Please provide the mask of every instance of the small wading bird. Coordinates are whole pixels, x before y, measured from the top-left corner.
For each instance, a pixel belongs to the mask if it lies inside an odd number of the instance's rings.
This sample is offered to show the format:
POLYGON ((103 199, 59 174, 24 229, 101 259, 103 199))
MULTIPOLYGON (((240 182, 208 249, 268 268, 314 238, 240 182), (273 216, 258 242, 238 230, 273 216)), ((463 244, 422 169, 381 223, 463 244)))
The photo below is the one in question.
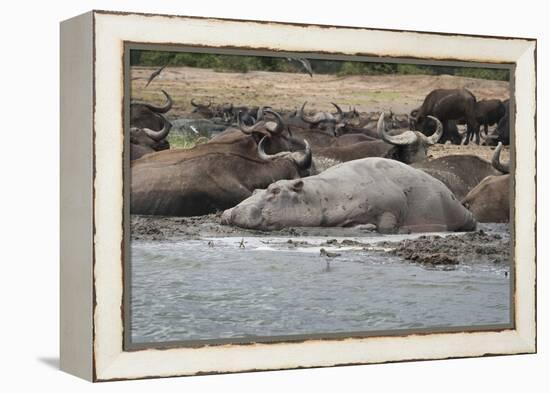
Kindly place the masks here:
POLYGON ((330 271, 330 258, 334 258, 339 256, 342 254, 338 253, 334 253, 326 251, 324 248, 321 248, 320 251, 320 256, 322 257, 326 257, 326 271, 330 271))
POLYGON ((313 71, 310 63, 307 59, 303 58, 290 57, 286 57, 287 61, 292 62, 297 62, 301 64, 301 65, 310 76, 311 77, 313 77, 313 71))

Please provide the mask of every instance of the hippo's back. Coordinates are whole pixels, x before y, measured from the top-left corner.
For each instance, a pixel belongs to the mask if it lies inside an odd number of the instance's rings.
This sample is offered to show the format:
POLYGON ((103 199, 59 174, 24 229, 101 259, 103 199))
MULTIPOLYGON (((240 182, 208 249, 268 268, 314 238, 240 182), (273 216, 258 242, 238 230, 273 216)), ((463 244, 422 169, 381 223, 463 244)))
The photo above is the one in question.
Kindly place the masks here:
POLYGON ((406 207, 400 220, 400 226, 412 231, 455 230, 471 230, 475 228, 476 222, 472 215, 460 202, 444 183, 422 171, 397 161, 383 158, 366 158, 348 162, 330 168, 318 176, 323 176, 326 181, 332 182, 337 180, 343 182, 362 183, 361 192, 375 198, 377 205, 391 206, 390 201, 395 201, 394 205, 406 199, 406 207))

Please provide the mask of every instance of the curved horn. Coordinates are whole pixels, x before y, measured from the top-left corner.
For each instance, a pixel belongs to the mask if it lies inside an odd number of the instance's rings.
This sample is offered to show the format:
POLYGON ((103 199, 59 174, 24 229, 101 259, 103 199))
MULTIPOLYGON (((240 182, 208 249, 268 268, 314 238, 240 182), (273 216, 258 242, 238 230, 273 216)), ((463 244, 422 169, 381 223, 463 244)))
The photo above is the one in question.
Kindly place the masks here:
POLYGON ((429 137, 425 137, 426 142, 430 145, 433 145, 437 143, 443 134, 443 126, 440 120, 433 116, 428 116, 428 118, 430 118, 436 122, 436 129, 434 133, 429 137))
POLYGON ((329 120, 327 117, 325 113, 321 112, 317 113, 314 117, 310 117, 304 114, 304 109, 307 103, 307 100, 302 106, 299 112, 300 118, 304 121, 310 124, 314 124, 314 125, 319 123, 322 121, 329 120))
POLYGON ((418 138, 415 132, 411 131, 407 131, 401 134, 396 136, 392 136, 386 133, 385 126, 385 122, 384 118, 386 114, 382 113, 379 118, 377 126, 377 130, 379 135, 380 135, 381 139, 390 144, 401 146, 402 145, 409 145, 416 142, 418 138))
POLYGON ((250 135, 255 132, 261 133, 262 134, 266 136, 270 136, 270 135, 267 131, 263 129, 265 126, 265 121, 260 121, 256 123, 251 126, 247 126, 242 123, 241 119, 242 111, 237 112, 237 124, 239 129, 244 133, 248 135, 250 135))
POLYGON ((158 131, 155 131, 148 128, 143 128, 143 131, 152 139, 158 142, 167 137, 168 134, 172 126, 170 122, 162 115, 159 116, 163 119, 164 125, 162 129, 158 131))
POLYGON ((291 155, 296 164, 299 168, 308 168, 311 166, 312 160, 312 151, 310 146, 306 139, 304 139, 305 148, 304 151, 291 153, 291 155))
POLYGON ((272 107, 270 106, 260 106, 258 109, 257 113, 257 117, 258 121, 263 119, 264 115, 264 112, 268 109, 272 109, 272 107))
MULTIPOLYGON (((268 136, 264 136, 260 141, 257 147, 257 150, 259 158, 264 161, 270 161, 281 155, 281 153, 276 154, 274 155, 270 155, 266 153, 265 152, 263 145, 267 137, 268 136)), ((289 153, 285 152, 282 152, 283 155, 287 155, 289 153)))
MULTIPOLYGON (((275 127, 266 127, 270 133, 279 134, 285 129, 285 124, 283 119, 280 114, 274 111, 268 107, 267 106, 264 110, 263 108, 263 113, 268 113, 272 115, 276 118, 277 123, 275 127)), ((272 123, 273 122, 268 122, 267 121, 266 126, 270 123, 272 123)))
POLYGON ((268 136, 264 136, 259 142, 257 150, 259 158, 264 161, 271 161, 277 158, 281 158, 290 156, 297 166, 301 168, 307 168, 311 165, 312 159, 312 153, 311 148, 308 142, 304 139, 305 148, 304 151, 298 152, 281 152, 274 154, 266 154, 263 145, 267 137, 268 136))
POLYGON ((172 107, 173 103, 173 101, 169 94, 164 90, 161 90, 162 92, 165 96, 167 100, 166 104, 160 107, 156 107, 150 106, 150 110, 151 109, 158 113, 165 113, 169 111, 172 107))
POLYGON ((499 142, 495 151, 492 159, 492 163, 493 167, 501 172, 506 174, 510 173, 510 166, 509 162, 507 163, 501 163, 500 160, 500 155, 502 148, 502 142, 499 142))
POLYGON ((331 103, 336 109, 338 113, 341 119, 343 116, 343 112, 342 110, 336 103, 332 102, 331 103))
POLYGON ((141 101, 133 101, 132 100, 131 105, 137 105, 135 104, 143 105, 148 108, 152 111, 160 114, 161 113, 165 113, 169 111, 172 107, 173 103, 173 101, 169 94, 164 90, 161 90, 162 92, 165 96, 167 100, 166 104, 162 106, 156 106, 152 104, 141 101))

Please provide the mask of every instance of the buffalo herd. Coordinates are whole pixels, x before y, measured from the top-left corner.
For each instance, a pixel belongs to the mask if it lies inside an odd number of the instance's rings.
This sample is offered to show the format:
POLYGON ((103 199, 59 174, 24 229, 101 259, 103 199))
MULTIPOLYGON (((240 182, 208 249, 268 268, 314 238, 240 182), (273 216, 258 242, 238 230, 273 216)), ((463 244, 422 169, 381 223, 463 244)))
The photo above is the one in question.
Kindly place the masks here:
POLYGON ((129 152, 131 161, 131 213, 164 216, 193 216, 222 212, 222 223, 251 229, 270 230, 290 226, 344 227, 371 224, 381 233, 447 231, 467 231, 476 229, 476 222, 507 222, 509 218, 510 168, 500 158, 502 146, 509 144, 509 100, 478 100, 468 89, 436 89, 428 94, 422 104, 408 115, 396 115, 392 113, 361 113, 351 107, 346 111, 334 102, 331 111, 308 112, 306 103, 293 110, 276 110, 269 106, 250 107, 191 100, 192 116, 204 119, 214 119, 226 125, 223 131, 190 149, 171 149, 168 138, 172 125, 166 114, 174 106, 171 96, 163 90, 166 103, 158 107, 141 101, 130 102, 129 152), (484 144, 497 146, 491 163, 474 155, 449 155, 430 160, 429 149, 437 143, 467 144, 473 140, 480 145, 483 125, 484 144), (458 125, 465 125, 464 136, 459 133, 458 125), (490 134, 488 127, 497 125, 490 134))

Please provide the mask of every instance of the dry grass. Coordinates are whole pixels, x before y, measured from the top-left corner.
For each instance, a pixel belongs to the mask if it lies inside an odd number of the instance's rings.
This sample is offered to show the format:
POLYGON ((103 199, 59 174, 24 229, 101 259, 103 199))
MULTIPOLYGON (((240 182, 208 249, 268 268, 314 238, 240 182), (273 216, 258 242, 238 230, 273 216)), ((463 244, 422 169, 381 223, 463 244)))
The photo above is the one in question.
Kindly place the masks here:
POLYGON ((179 116, 192 110, 190 99, 206 102, 210 100, 219 103, 230 102, 236 105, 269 105, 279 109, 292 109, 302 105, 305 100, 311 103, 311 108, 328 110, 332 108, 331 101, 343 106, 355 106, 359 111, 368 112, 392 109, 395 113, 408 113, 421 104, 427 93, 436 88, 469 88, 479 99, 490 98, 508 99, 509 93, 507 82, 450 76, 410 75, 353 76, 316 75, 312 78, 306 74, 255 71, 246 73, 217 72, 207 69, 180 67, 168 67, 144 90, 146 79, 155 68, 143 67, 132 67, 131 78, 140 78, 132 81, 132 97, 160 104, 164 99, 159 89, 164 89, 173 96, 175 103, 171 116, 179 116))

